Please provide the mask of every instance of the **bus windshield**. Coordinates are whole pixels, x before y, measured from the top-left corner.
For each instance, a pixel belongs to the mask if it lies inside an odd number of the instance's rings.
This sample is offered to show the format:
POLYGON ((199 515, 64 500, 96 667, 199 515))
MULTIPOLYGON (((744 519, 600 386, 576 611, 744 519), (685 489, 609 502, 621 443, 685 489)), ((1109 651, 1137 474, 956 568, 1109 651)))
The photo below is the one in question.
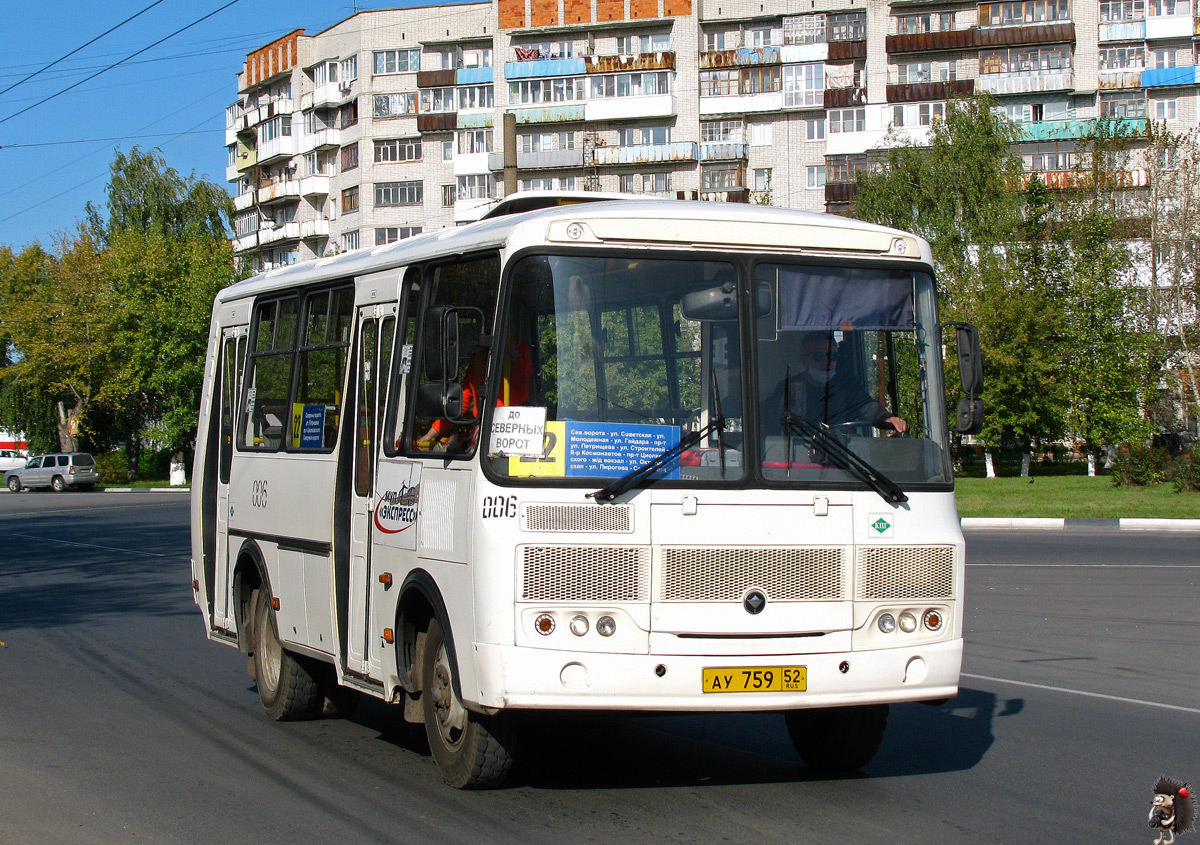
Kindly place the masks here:
POLYGON ((683 443, 687 447, 644 481, 863 487, 862 474, 831 456, 821 441, 786 423, 784 409, 817 425, 898 484, 950 481, 940 400, 929 402, 936 351, 924 342, 924 312, 932 313, 933 286, 928 274, 882 268, 815 267, 762 261, 748 275, 731 261, 624 255, 532 255, 519 258, 512 270, 504 358, 531 361, 519 369, 530 378, 528 408, 497 408, 488 449, 490 467, 501 477, 606 483, 624 476, 683 443), (506 423, 543 425, 541 449, 513 452, 505 448, 506 423), (754 331, 756 378, 744 358, 743 332, 754 331))

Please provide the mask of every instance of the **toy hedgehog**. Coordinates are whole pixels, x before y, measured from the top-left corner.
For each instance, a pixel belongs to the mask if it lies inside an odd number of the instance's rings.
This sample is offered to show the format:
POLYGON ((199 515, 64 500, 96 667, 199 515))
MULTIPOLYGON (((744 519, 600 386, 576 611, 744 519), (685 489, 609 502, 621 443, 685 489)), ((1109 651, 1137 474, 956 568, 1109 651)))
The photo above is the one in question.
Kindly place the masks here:
POLYGON ((1185 833, 1193 830, 1197 810, 1196 801, 1185 783, 1161 775, 1154 785, 1154 796, 1152 809, 1149 815, 1149 826, 1157 830, 1159 834, 1153 845, 1172 845, 1175 833, 1185 833))

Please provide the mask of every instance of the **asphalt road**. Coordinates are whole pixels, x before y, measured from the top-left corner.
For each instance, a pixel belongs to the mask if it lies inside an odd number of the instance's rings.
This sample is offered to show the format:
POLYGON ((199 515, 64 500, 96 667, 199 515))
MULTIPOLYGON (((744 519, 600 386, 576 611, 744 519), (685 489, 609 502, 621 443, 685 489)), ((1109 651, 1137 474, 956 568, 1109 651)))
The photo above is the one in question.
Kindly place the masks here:
POLYGON ((174 493, 0 494, 0 843, 578 842, 1152 842, 1147 822, 1153 781, 1161 772, 1200 784, 1200 621, 1200 537, 1192 534, 1093 532, 974 532, 968 536, 967 649, 961 694, 945 706, 896 705, 882 750, 862 774, 847 779, 821 779, 798 763, 778 715, 547 720, 529 731, 513 787, 489 793, 460 793, 441 785, 423 739, 388 706, 368 702, 353 719, 274 724, 263 715, 241 654, 205 640, 189 586, 186 497, 174 493))

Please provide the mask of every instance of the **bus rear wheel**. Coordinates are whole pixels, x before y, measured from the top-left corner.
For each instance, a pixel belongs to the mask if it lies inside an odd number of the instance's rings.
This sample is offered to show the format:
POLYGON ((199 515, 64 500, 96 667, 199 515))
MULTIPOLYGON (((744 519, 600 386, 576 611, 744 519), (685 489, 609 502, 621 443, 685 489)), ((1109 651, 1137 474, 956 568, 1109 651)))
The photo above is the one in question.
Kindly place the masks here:
POLYGON ((253 663, 257 689, 263 708, 272 719, 280 721, 310 719, 317 715, 324 699, 320 685, 315 677, 297 658, 282 647, 275 630, 273 613, 267 591, 259 588, 252 594, 254 648, 253 663))
POLYGON ((887 704, 797 710, 785 712, 785 720, 794 748, 807 765, 819 771, 831 773, 847 773, 860 769, 872 759, 880 746, 885 731, 889 709, 887 704))
POLYGON ((422 664, 422 703, 425 728, 432 755, 444 781, 454 787, 462 789, 486 789, 501 786, 511 770, 516 737, 513 719, 502 716, 489 717, 469 711, 462 703, 454 689, 455 669, 438 622, 431 620, 425 643, 422 664))

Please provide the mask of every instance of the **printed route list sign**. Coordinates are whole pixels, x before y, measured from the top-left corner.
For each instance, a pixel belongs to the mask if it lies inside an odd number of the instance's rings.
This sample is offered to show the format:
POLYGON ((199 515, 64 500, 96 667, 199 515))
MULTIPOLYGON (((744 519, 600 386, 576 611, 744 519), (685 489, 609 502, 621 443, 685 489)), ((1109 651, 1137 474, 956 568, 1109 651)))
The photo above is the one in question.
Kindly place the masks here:
MULTIPOLYGON (((565 425, 565 443, 566 476, 598 476, 621 475, 633 470, 679 444, 680 432, 677 426, 635 424, 591 423, 567 421, 565 425)), ((680 473, 677 460, 655 475, 661 478, 680 478, 680 473)))

